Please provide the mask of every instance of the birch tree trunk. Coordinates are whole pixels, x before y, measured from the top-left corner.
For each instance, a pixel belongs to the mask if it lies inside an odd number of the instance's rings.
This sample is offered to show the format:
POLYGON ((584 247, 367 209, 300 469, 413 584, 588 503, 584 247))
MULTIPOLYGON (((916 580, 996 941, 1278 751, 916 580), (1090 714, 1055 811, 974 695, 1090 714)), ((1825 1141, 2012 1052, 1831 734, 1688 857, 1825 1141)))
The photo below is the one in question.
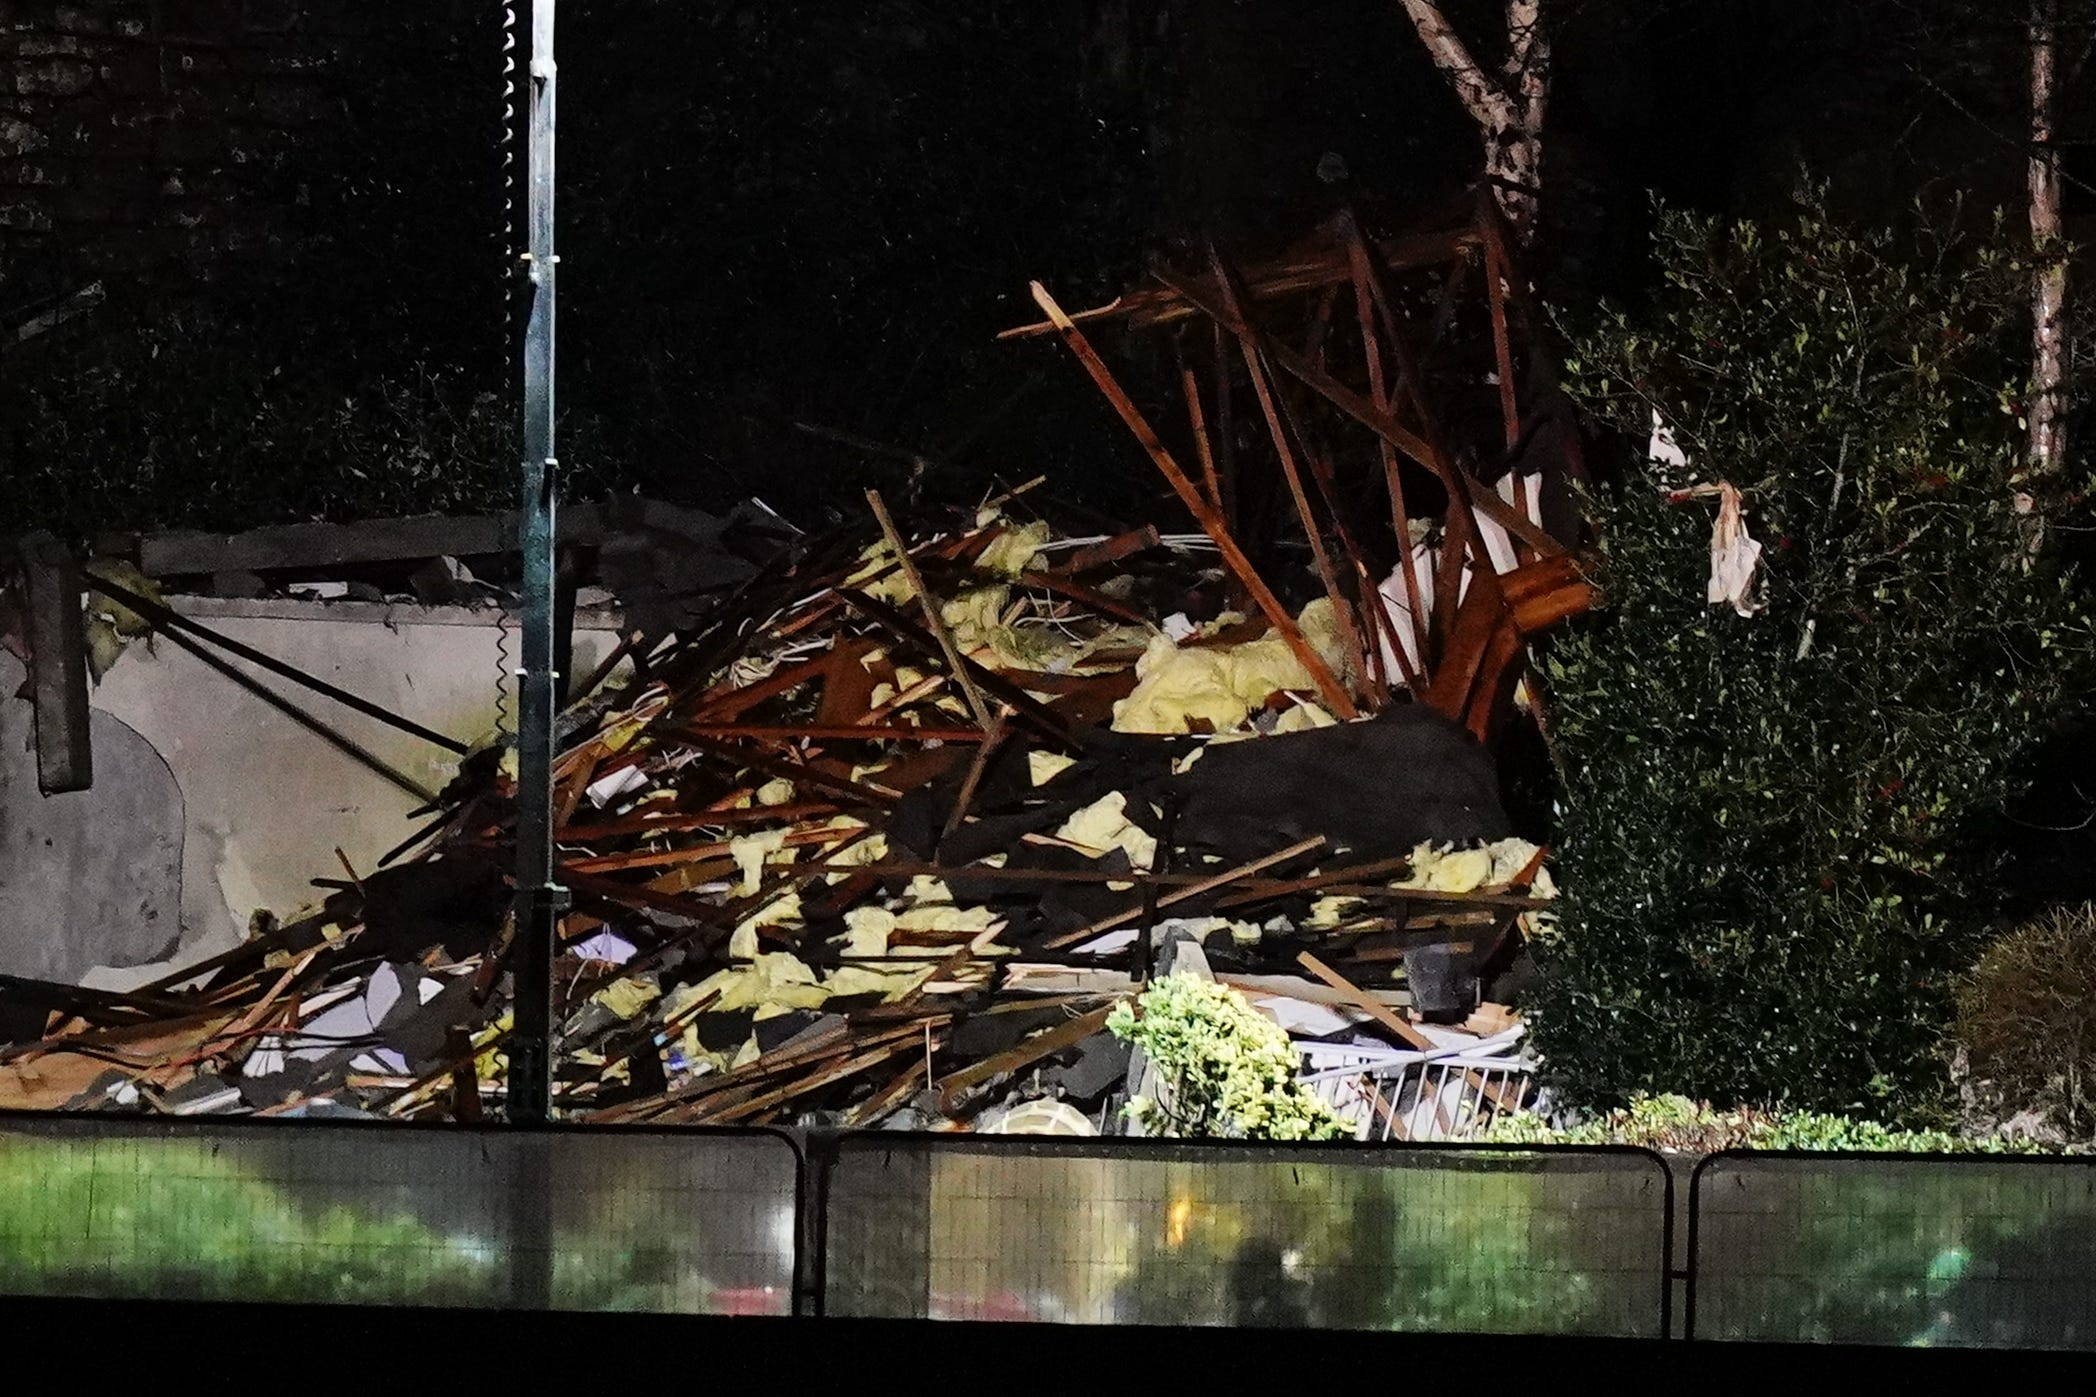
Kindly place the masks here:
POLYGON ((1425 47, 1481 131, 1484 149, 1484 167, 1497 201, 1523 243, 1533 237, 1539 203, 1544 124, 1549 95, 1550 49, 1543 18, 1544 0, 1506 0, 1506 60, 1498 73, 1489 72, 1456 34, 1436 0, 1400 0, 1425 47))
MULTIPOLYGON (((2029 28, 2030 95, 2029 219, 2036 260, 2033 305, 2032 384, 2028 413, 2030 485, 2039 486, 2064 470, 2066 454, 2066 387, 2067 367, 2065 311, 2069 272, 2063 242, 2060 153, 2054 143, 2056 109, 2058 0, 2032 0, 2029 28)), ((2027 534, 2032 552, 2042 544, 2043 525, 2031 490, 2021 490, 2014 501, 2018 512, 2031 516, 2027 534)))

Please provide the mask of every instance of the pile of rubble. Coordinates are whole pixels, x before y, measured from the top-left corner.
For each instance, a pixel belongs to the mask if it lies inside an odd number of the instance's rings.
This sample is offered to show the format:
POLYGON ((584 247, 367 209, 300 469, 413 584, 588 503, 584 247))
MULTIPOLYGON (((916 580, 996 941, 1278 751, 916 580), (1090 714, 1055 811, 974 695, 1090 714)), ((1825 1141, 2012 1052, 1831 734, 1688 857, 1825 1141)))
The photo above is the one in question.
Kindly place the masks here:
MULTIPOLYGON (((1553 895, 1541 850, 1513 836, 1485 745, 1520 697, 1523 639, 1591 600, 1568 549, 1540 525, 1543 476, 1513 448, 1534 439, 1513 399, 1507 301, 1518 289, 1492 227, 1451 234, 1402 267, 1342 223, 1319 257, 1276 276, 1174 278, 1121 309, 1152 321, 1208 316, 1217 352, 1214 412, 1184 376, 1197 473, 1182 468, 1077 325, 1039 287, 1037 301, 1201 530, 1177 537, 1146 528, 1084 538, 1032 516, 1026 487, 953 518, 918 517, 907 540, 876 495, 868 524, 793 546, 628 644, 571 692, 555 770, 560 881, 573 893, 556 967, 555 1110, 580 1121, 1086 1131, 1122 1129, 1130 1053, 1105 1027, 1110 1011, 1168 963, 1231 985, 1297 1039, 1309 1080, 1371 1136, 1447 1135, 1526 1098, 1518 1013, 1494 999, 1553 895), (1509 444, 1497 486, 1458 460, 1433 418, 1399 274, 1468 260, 1484 265, 1509 444), (1270 582, 1247 557, 1234 528, 1250 473, 1229 450, 1228 393, 1239 354, 1312 564, 1270 582), (1351 281, 1370 384, 1348 389, 1327 368, 1334 293, 1351 281), (1322 294, 1312 355, 1294 350, 1252 317, 1301 294, 1322 294), (1373 451, 1343 461, 1306 416, 1319 403, 1370 432, 1373 451), (1400 476, 1424 470, 1441 489, 1442 518, 1411 519, 1400 476), (1387 493, 1388 522, 1361 519, 1343 464, 1387 493)), ((19 1104, 213 1113, 478 1118, 500 1099, 509 1021, 511 751, 471 753, 418 829, 376 869, 345 868, 322 905, 282 925, 263 917, 244 946, 128 995, 46 989, 26 1034, 19 994, 0 1061, 0 1096, 19 1104), (49 1066, 64 1057, 107 1065, 85 1088, 49 1066)))
MULTIPOLYGON (((918 541, 905 564, 885 542, 782 562, 702 630, 567 712, 557 774, 562 876, 576 903, 563 928, 557 1105, 588 1121, 970 1123, 1040 1096, 1067 1100, 1098 1128, 1111 1126, 1128 1054, 1102 1029, 1108 1008, 1152 970, 1157 942, 1197 939, 1211 967, 1308 1042, 1430 1051, 1502 1031, 1509 1020, 1475 1004, 1476 967, 1502 964, 1550 891, 1537 849, 1508 835, 1489 758, 1460 728, 1421 705, 1397 704, 1355 724, 1336 721, 1291 641, 1227 608, 1224 579, 1195 546, 1145 530, 1110 539, 1060 538, 987 509, 969 526, 918 541)), ((39 1055, 90 1054, 113 1068, 70 1106, 470 1117, 500 1090, 508 997, 504 983, 505 753, 470 757, 434 819, 390 866, 339 881, 322 907, 285 926, 260 925, 245 946, 132 995, 90 995, 9 1056, 12 1073, 33 1080, 39 1055)), ((1331 673, 1348 674, 1320 598, 1294 617, 1295 638, 1331 673)))

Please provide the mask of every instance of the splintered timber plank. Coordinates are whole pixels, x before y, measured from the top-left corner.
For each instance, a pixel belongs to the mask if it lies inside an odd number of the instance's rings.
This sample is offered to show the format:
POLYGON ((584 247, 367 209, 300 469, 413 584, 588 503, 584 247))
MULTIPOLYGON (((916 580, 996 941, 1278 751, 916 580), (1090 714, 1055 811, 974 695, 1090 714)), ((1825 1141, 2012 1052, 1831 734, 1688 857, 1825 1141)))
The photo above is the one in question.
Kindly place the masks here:
POLYGON ((563 831, 563 841, 582 845, 595 840, 678 832, 756 823, 791 823, 839 814, 839 806, 828 802, 798 802, 775 806, 756 806, 685 813, 667 809, 660 815, 636 814, 603 822, 572 825, 563 831))
POLYGON ((1306 951, 1299 954, 1297 961, 1318 978, 1346 997, 1351 1005, 1365 1012, 1408 1044, 1421 1049, 1431 1049, 1435 1044, 1394 1011, 1306 951))
POLYGON ((862 637, 840 637, 832 646, 815 718, 818 724, 830 726, 858 725, 868 719, 872 705, 872 695, 878 681, 863 660, 880 648, 875 641, 862 637))
MULTIPOLYGON (((1216 875, 1208 873, 1152 873, 1082 869, 1011 869, 975 864, 945 865, 899 860, 884 860, 862 865, 826 864, 813 866, 823 872, 865 872, 890 877, 929 876, 960 881, 983 881, 1024 883, 1127 884, 1137 888, 1153 886, 1178 888, 1207 883, 1216 875)), ((1409 860, 1400 858, 1335 871, 1315 877, 1287 880, 1241 879, 1239 885, 1249 893, 1268 896, 1338 884, 1352 877, 1371 877, 1382 871, 1404 867, 1409 860)))
POLYGON ((994 717, 981 691, 968 671, 954 638, 942 615, 940 603, 927 588, 878 490, 867 490, 866 498, 897 561, 920 603, 929 628, 951 673, 960 684, 979 727, 987 734, 994 725, 994 717))
MULTIPOLYGON (((1275 399, 1275 392, 1263 368, 1258 352, 1249 340, 1241 345, 1242 357, 1281 466, 1288 489, 1312 552, 1314 564, 1341 631, 1342 639, 1357 675, 1366 676, 1367 668, 1353 609, 1341 588, 1324 537, 1303 484, 1302 474, 1275 399)), ((1232 307, 1242 316, 1242 310, 1219 256, 1213 259, 1217 276, 1232 307)), ((1333 710, 1343 720, 1360 716, 1350 698, 1344 709, 1333 710)))
POLYGON ((983 737, 965 772, 963 783, 944 827, 943 836, 949 838, 959 829, 966 817, 980 782, 990 761, 999 748, 1008 731, 1001 713, 993 722, 993 726, 983 737))
MULTIPOLYGON (((1312 836, 1273 853, 1199 880, 1191 885, 1157 899, 1153 907, 1159 911, 1216 889, 1227 886, 1322 847, 1325 842, 1324 836, 1312 836)), ((1139 903, 1122 911, 1099 919, 1085 927, 1041 943, 1043 949, 1056 949, 1109 931, 1143 915, 1147 903, 1139 903)))
POLYGON ((709 1110, 702 1104, 690 1112, 688 1118, 698 1122, 725 1124, 852 1077, 911 1049, 912 1044, 906 1042, 887 1045, 865 1052, 801 1080, 719 1110, 709 1110))
MULTIPOLYGON (((1222 899, 1218 908, 1225 908, 1308 891, 1324 891, 1338 887, 1352 888, 1358 881, 1395 873, 1409 865, 1410 858, 1401 856, 1347 867, 1297 879, 1258 883, 1222 899)), ((1407 894, 1372 884, 1361 884, 1374 887, 1378 894, 1403 896, 1407 894)))
POLYGON ((604 1109, 584 1116, 584 1123, 602 1123, 624 1119, 756 1084, 819 1064, 903 1040, 917 1040, 923 1031, 917 1021, 899 1027, 861 1034, 841 1024, 828 1028, 817 1040, 801 1048, 764 1055, 738 1068, 702 1076, 653 1098, 604 1109))
POLYGON ((719 920, 719 910, 695 898, 661 892, 642 885, 574 871, 564 867, 561 875, 564 883, 572 891, 631 908, 664 912, 721 930, 730 929, 719 920))
MULTIPOLYGON (((1072 552, 1054 572, 1067 576, 1075 575, 1117 562, 1135 554, 1162 546, 1162 535, 1153 523, 1072 552)), ((1209 468, 1212 476, 1212 462, 1209 468)))
POLYGON ((1113 1006, 1108 1005, 1065 1023, 1037 1033, 1012 1048, 939 1079, 935 1085, 946 1113, 951 1115, 960 1093, 1002 1075, 1008 1075, 1060 1050, 1074 1045, 1102 1030, 1113 1006))
POLYGON ((1502 614, 1490 637, 1480 662, 1477 681, 1471 692, 1462 722, 1480 742, 1489 742, 1500 718, 1510 704, 1524 650, 1520 634, 1510 617, 1502 614))
POLYGON ((1246 556, 1214 507, 1202 496, 1084 336, 1039 282, 1030 285, 1035 300, 1057 325, 1069 347, 1204 531, 1222 554, 1225 562, 1263 615, 1316 682, 1319 692, 1335 713, 1356 717, 1354 705, 1321 656, 1308 644, 1297 625, 1246 556))
MULTIPOLYGON (((1412 530, 1401 482, 1401 474, 1396 447, 1378 434, 1377 442, 1409 609, 1406 625, 1413 630, 1416 650, 1423 660, 1426 654, 1426 636, 1419 619, 1424 613, 1412 557, 1412 530)), ((1372 403, 1378 412, 1387 415, 1391 410, 1381 342, 1376 332, 1370 285, 1371 272, 1365 248, 1357 236, 1348 241, 1350 271, 1355 293, 1357 319, 1367 365, 1372 403)), ((1397 649, 1400 664, 1409 666, 1401 644, 1397 649)), ((1408 683, 1417 679, 1408 673, 1408 683)))
POLYGON ((1233 335, 1254 342, 1276 366, 1346 414, 1436 474, 1458 496, 1546 556, 1562 552, 1563 547, 1478 480, 1452 467, 1425 439, 1403 427, 1366 398, 1326 374, 1289 347, 1260 334, 1221 305, 1212 294, 1189 279, 1162 272, 1159 276, 1187 296, 1233 335))
MULTIPOLYGON (((562 865, 568 872, 599 873, 639 867, 658 867, 730 856, 733 845, 726 840, 669 850, 644 850, 570 860, 562 865)), ((839 841, 850 835, 864 832, 862 827, 848 827, 790 831, 784 838, 783 847, 797 847, 839 841)))
POLYGON ((783 666, 771 675, 746 686, 719 689, 699 703, 688 715, 687 721, 697 724, 731 722, 763 701, 789 692, 828 673, 833 658, 828 653, 783 666))
POLYGON ((1022 587, 1036 587, 1074 600, 1121 621, 1146 626, 1150 619, 1140 611, 1120 602, 1096 589, 1077 582, 1067 575, 1038 569, 1023 573, 1016 584, 1022 587))
POLYGON ((1502 620, 1500 608, 1480 590, 1473 588, 1458 610, 1447 637, 1444 651, 1428 687, 1427 702, 1450 719, 1461 721, 1495 630, 1502 620))
POLYGON ((1500 249, 1488 238, 1486 245, 1485 271, 1506 447, 1512 449, 1521 437, 1521 424, 1515 380, 1515 369, 1509 333, 1505 291, 1502 279, 1511 280, 1511 270, 1501 262, 1500 249))
MULTIPOLYGON (((1066 746, 1072 742, 1072 735, 1063 720, 1008 679, 962 656, 961 665, 983 692, 1012 707, 1017 715, 1025 717, 1056 743, 1066 746)), ((929 658, 938 657, 940 653, 933 638, 912 623, 897 610, 863 593, 841 590, 837 593, 852 608, 891 633, 897 640, 929 658)))
POLYGON ((1593 606, 1595 590, 1583 575, 1579 561, 1570 555, 1538 559, 1501 576, 1501 587, 1517 628, 1525 635, 1536 634, 1563 620, 1583 613, 1593 606))
POLYGON ((812 724, 753 724, 697 725, 693 730, 702 731, 710 737, 739 738, 773 742, 862 740, 871 741, 981 743, 985 734, 976 728, 930 727, 907 724, 812 724))
POLYGON ((914 1056, 900 1072, 866 1101, 853 1108, 846 1116, 846 1128, 861 1128, 878 1122, 914 1094, 919 1082, 925 1078, 926 1066, 923 1056, 914 1056))
POLYGON ((1196 457, 1210 504, 1219 510, 1223 508, 1222 488, 1212 441, 1209 436, 1197 378, 1191 366, 1182 361, 1180 368, 1182 396, 1185 400, 1196 457))
MULTIPOLYGON (((1344 282, 1345 267, 1330 255, 1320 254, 1254 270, 1248 276, 1250 294, 1254 300, 1271 300, 1344 282)), ((1068 318, 1079 324, 1125 317, 1133 328, 1146 328, 1179 322, 1196 316, 1199 311, 1169 289, 1134 291, 1106 305, 1072 313, 1068 318)), ((1433 267, 1459 258, 1478 244, 1478 230, 1465 226, 1447 230, 1405 235, 1378 243, 1378 252, 1387 264, 1399 268, 1433 267)), ((999 340, 1044 336, 1060 328, 1053 319, 1001 330, 999 340)))
POLYGON ((794 782, 797 789, 804 785, 829 792, 848 804, 886 809, 896 804, 894 799, 868 786, 832 774, 805 763, 791 761, 715 739, 703 730, 684 728, 673 730, 669 735, 718 762, 730 763, 794 782))

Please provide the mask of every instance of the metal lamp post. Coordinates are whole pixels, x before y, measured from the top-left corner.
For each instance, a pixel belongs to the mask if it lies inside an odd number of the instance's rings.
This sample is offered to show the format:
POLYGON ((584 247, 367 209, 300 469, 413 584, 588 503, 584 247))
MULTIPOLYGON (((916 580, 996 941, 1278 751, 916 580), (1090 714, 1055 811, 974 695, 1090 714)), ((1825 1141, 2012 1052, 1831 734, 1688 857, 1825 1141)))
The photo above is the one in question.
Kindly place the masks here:
POLYGON ((553 44, 555 0, 532 0, 528 76, 528 249, 522 258, 531 294, 523 344, 524 434, 520 542, 523 569, 522 666, 518 671, 518 765, 516 791, 515 936, 512 955, 513 1019, 508 1057, 507 1118, 514 1124, 542 1123, 551 1115, 552 960, 559 922, 569 894, 556 882, 552 833, 553 724, 562 677, 556 673, 555 517, 559 466, 555 453, 555 284, 558 259, 554 251, 556 69, 553 44))

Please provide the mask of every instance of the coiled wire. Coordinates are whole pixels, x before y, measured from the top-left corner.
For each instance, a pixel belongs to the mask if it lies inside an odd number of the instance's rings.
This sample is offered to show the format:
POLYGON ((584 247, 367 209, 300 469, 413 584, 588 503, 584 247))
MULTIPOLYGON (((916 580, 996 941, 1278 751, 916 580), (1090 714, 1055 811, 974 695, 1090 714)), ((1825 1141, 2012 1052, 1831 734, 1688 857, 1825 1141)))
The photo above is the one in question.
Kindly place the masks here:
MULTIPOLYGON (((516 333, 516 301, 517 231, 515 209, 517 117, 516 55, 518 15, 515 0, 504 0, 502 11, 502 118, 498 144, 501 197, 501 216, 498 281, 501 305, 499 364, 494 382, 507 385, 512 381, 513 355, 516 333)), ((499 741, 513 740, 516 729, 514 658, 511 652, 513 630, 517 620, 513 610, 507 607, 498 626, 496 728, 499 741)))

